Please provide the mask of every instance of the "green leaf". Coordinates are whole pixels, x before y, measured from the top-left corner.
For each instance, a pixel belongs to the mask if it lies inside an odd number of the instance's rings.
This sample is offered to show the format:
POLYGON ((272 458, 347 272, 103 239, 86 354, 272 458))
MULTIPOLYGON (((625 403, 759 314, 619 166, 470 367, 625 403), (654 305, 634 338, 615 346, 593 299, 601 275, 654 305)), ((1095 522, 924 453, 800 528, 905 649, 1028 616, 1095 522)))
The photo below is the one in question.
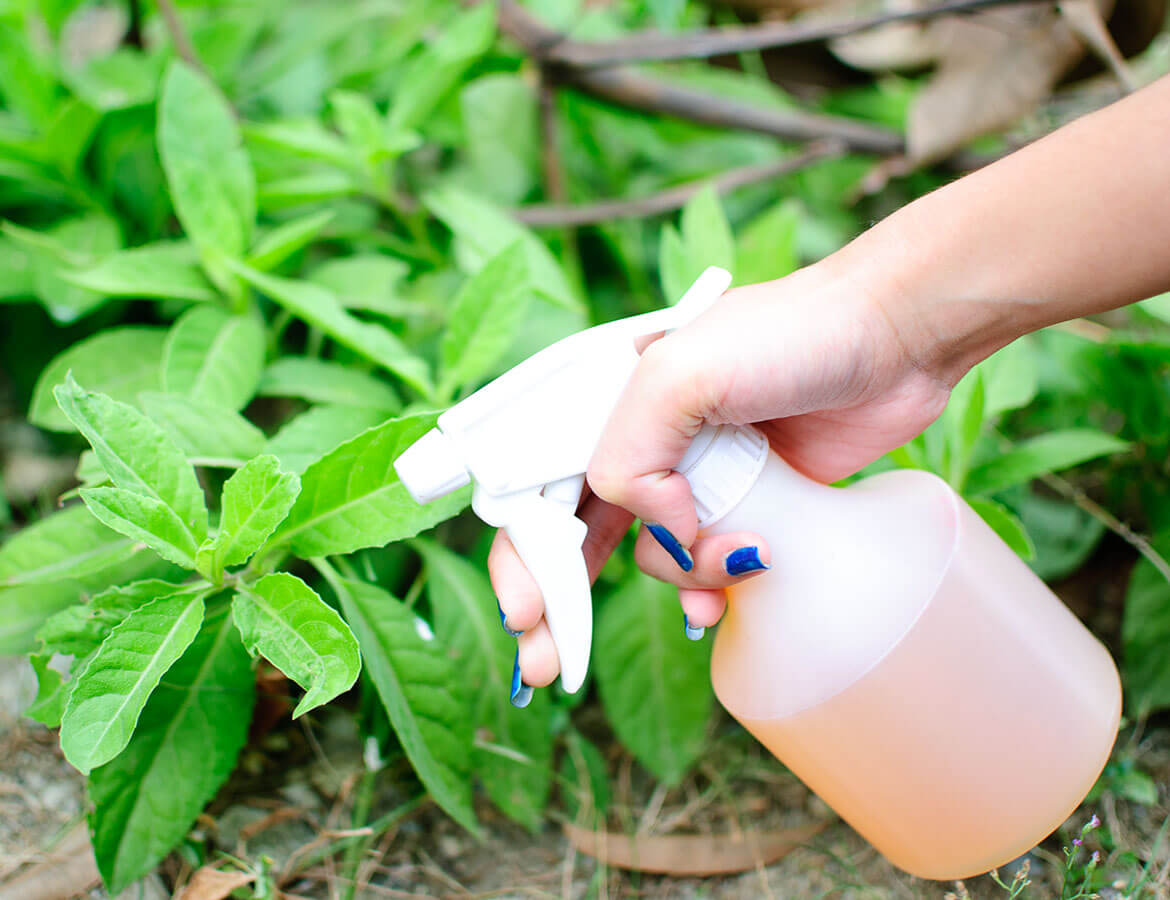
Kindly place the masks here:
POLYGON ((76 505, 47 516, 27 526, 9 538, 0 548, 0 587, 27 584, 42 584, 92 575, 107 570, 128 559, 136 552, 133 542, 102 525, 84 507, 76 505))
MULTIPOLYGON (((1135 715, 1142 716, 1170 706, 1170 654, 1165 653, 1170 637, 1170 584, 1154 565, 1142 557, 1133 569, 1128 586, 1122 623, 1123 667, 1127 706, 1135 715)), ((1155 550, 1165 558, 1170 552, 1170 536, 1162 533, 1152 542, 1155 550)))
POLYGON ((137 730, 124 751, 110 763, 92 772, 87 789, 92 810, 89 816, 91 838, 98 867, 108 889, 114 894, 153 868, 183 838, 201 810, 227 778, 246 739, 254 700, 253 673, 250 660, 224 610, 209 614, 199 634, 154 693, 139 719, 137 730))
POLYGON ((420 306, 399 298, 395 289, 409 271, 407 264, 393 257, 370 253, 330 260, 310 271, 309 280, 331 291, 346 308, 371 311, 394 317, 416 315, 425 312, 420 306))
POLYGON ((485 574, 465 559, 435 543, 421 540, 414 544, 425 560, 427 571, 426 591, 434 616, 435 634, 457 664, 464 686, 475 700, 474 724, 478 739, 472 757, 475 769, 492 801, 510 818, 533 830, 540 826, 550 787, 552 745, 551 706, 547 692, 536 693, 527 709, 514 709, 509 700, 515 644, 501 629, 495 596, 485 574))
POLYGON ((128 744, 147 701, 163 676, 194 640, 204 616, 203 590, 156 599, 132 612, 112 630, 84 670, 77 677, 62 719, 61 746, 66 759, 84 774, 116 757, 128 744))
POLYGON ((163 55, 159 54, 147 54, 137 48, 119 47, 111 53, 93 57, 77 68, 69 67, 62 73, 63 79, 72 91, 96 109, 106 111, 148 104, 155 100, 163 55))
POLYGON ((1137 307, 1141 309, 1164 322, 1170 323, 1170 291, 1150 298, 1139 303, 1137 307))
POLYGON ((796 270, 800 264, 797 249, 797 230, 801 220, 801 204, 790 197, 778 203, 756 216, 740 230, 736 244, 735 271, 737 284, 752 284, 781 278, 796 270))
POLYGON ((947 481, 958 491, 962 491, 967 476, 970 459, 976 443, 983 429, 985 404, 985 384, 982 371, 977 366, 959 381, 953 390, 947 407, 943 414, 941 425, 945 433, 948 465, 946 471, 947 481))
POLYGON ((193 246, 184 241, 151 244, 120 251, 103 257, 95 265, 66 272, 62 275, 68 282, 110 297, 141 297, 200 302, 216 301, 218 295, 197 264, 193 246))
POLYGON ((605 761, 600 751, 591 743, 575 731, 570 731, 566 737, 560 772, 560 794, 568 819, 579 824, 592 825, 596 822, 604 820, 609 803, 609 785, 605 761))
POLYGON ((466 150, 478 177, 477 182, 489 196, 502 203, 515 204, 524 199, 536 184, 540 147, 537 100, 533 87, 523 75, 516 73, 492 73, 467 84, 460 93, 460 106, 466 139, 466 150))
POLYGON ((169 332, 162 362, 162 384, 165 391, 189 396, 194 400, 239 410, 253 397, 263 367, 265 351, 264 327, 258 317, 249 314, 232 315, 217 307, 203 306, 191 309, 178 320, 169 332))
POLYGON ((311 402, 371 408, 387 413, 393 413, 401 408, 402 402, 391 386, 374 376, 339 363, 310 358, 284 357, 271 364, 264 372, 258 391, 261 396, 297 397, 311 402))
POLYGON ((241 565, 263 544, 289 512, 300 490, 300 478, 295 474, 280 470, 279 460, 275 456, 265 455, 252 459, 225 483, 222 494, 222 512, 218 534, 204 543, 197 555, 200 571, 218 581, 225 565, 241 565))
POLYGON ((647 769, 667 784, 678 784, 702 751, 706 727, 711 715, 713 696, 708 673, 710 643, 695 644, 685 637, 675 588, 639 573, 602 606, 595 629, 595 645, 605 651, 594 655, 594 670, 603 706, 619 740, 647 769))
POLYGON ((338 200, 358 192, 359 187, 357 179, 352 173, 336 171, 322 171, 261 181, 258 194, 261 208, 268 211, 300 207, 306 204, 338 200))
POLYGON ((354 684, 361 669, 361 659, 357 642, 349 628, 334 609, 322 601, 315 591, 294 575, 282 572, 265 576, 255 583, 239 588, 232 601, 232 616, 249 653, 262 655, 307 691, 293 712, 294 718, 328 702, 347 690, 354 684))
POLYGON ((270 271, 316 239, 322 231, 335 217, 335 212, 331 210, 322 210, 287 222, 269 231, 256 243, 247 259, 248 265, 261 271, 270 271))
POLYGON ((663 229, 663 245, 660 249, 660 272, 664 293, 669 304, 676 303, 691 284, 708 266, 719 266, 732 272, 735 262, 735 243, 718 195, 713 186, 708 185, 693 195, 683 208, 678 234, 668 227, 663 229))
POLYGON ((163 428, 189 460, 197 460, 200 465, 211 465, 215 462, 228 466, 237 467, 262 452, 267 440, 263 432, 233 409, 198 401, 182 395, 143 391, 138 398, 142 411, 163 428))
POLYGON ((29 660, 37 679, 37 693, 33 701, 24 711, 24 715, 50 728, 59 727, 68 697, 66 687, 67 683, 60 672, 48 666, 52 658, 51 654, 30 656, 29 660))
POLYGON ((1027 561, 1033 560, 1036 554, 1034 545, 1022 521, 1003 505, 991 500, 978 498, 971 498, 966 501, 977 514, 1022 558, 1027 561))
POLYGON ((17 655, 30 651, 34 645, 34 636, 48 618, 79 601, 83 587, 76 581, 59 581, 45 584, 27 584, 4 588, 0 588, 0 656, 17 655))
POLYGON ((1095 458, 1120 452, 1129 448, 1129 444, 1112 435, 1090 429, 1069 429, 1062 431, 1054 431, 1023 442, 1005 453, 971 470, 966 483, 966 491, 972 495, 989 494, 1051 472, 1069 468, 1095 458))
POLYGON ((383 119, 370 99, 363 94, 342 90, 334 90, 328 98, 337 128, 352 147, 369 161, 373 161, 385 153, 387 133, 383 119))
POLYGON ((121 246, 121 236, 117 223, 101 214, 92 214, 65 220, 45 231, 31 231, 6 222, 3 231, 21 245, 28 255, 33 292, 53 319, 59 323, 68 324, 95 310, 108 299, 101 293, 76 285, 68 277, 75 269, 87 267, 121 246))
MULTIPOLYGON (((98 649, 114 627, 121 623, 130 613, 155 600, 187 591, 187 587, 157 579, 144 579, 125 586, 112 587, 87 600, 63 610, 48 619, 38 631, 36 636, 47 652, 74 656, 76 660, 85 658, 98 649)), ((75 663, 75 671, 80 671, 75 663)))
POLYGON ((544 243, 505 212, 485 199, 452 186, 447 186, 424 194, 423 202, 458 238, 457 250, 464 270, 470 273, 478 272, 488 261, 517 241, 521 241, 525 248, 529 275, 533 288, 543 297, 556 305, 572 311, 579 311, 583 306, 558 263, 544 243))
POLYGON ((444 335, 440 347, 443 372, 440 384, 440 394, 447 396, 460 387, 465 387, 487 374, 514 342, 527 313, 531 294, 524 249, 518 241, 497 255, 476 275, 467 281, 455 299, 450 312, 448 329, 444 335))
POLYGON ((396 375, 423 395, 430 395, 432 388, 429 370, 425 362, 410 351, 396 335, 384 328, 363 321, 347 313, 335 295, 318 285, 267 275, 245 266, 231 266, 238 274, 290 312, 322 331, 337 342, 362 355, 396 375))
POLYGON ((355 169, 356 163, 353 150, 346 143, 315 120, 291 120, 259 124, 248 124, 244 133, 251 144, 279 151, 299 158, 324 162, 343 170, 350 171, 355 169))
POLYGON ((289 421, 269 440, 263 451, 275 455, 281 462, 282 468, 300 474, 312 463, 360 433, 385 421, 385 413, 374 409, 324 405, 312 408, 289 421))
POLYGON ((162 328, 130 326, 106 330, 79 342, 55 358, 42 372, 35 387, 28 415, 29 421, 43 428, 58 431, 70 431, 73 427, 58 406, 53 393, 54 388, 65 380, 66 373, 72 370, 74 377, 94 390, 99 391, 116 400, 132 402, 140 391, 160 389, 160 367, 166 333, 162 328))
POLYGON ((32 266, 29 252, 10 239, 0 236, 0 299, 23 298, 34 294, 32 266))
POLYGON ((400 454, 433 426, 437 415, 430 413, 393 419, 346 442, 306 469, 302 477, 302 491, 290 514, 271 541, 288 544, 293 553, 304 558, 346 553, 366 547, 376 547, 411 536, 456 514, 467 504, 467 491, 463 489, 423 507, 416 504, 398 478, 392 464, 400 454))
POLYGON ((1050 581, 1064 577, 1080 567, 1096 547, 1105 531, 1105 525, 1070 501, 1052 499, 1029 491, 1023 491, 1021 496, 1012 498, 1012 503, 1036 548, 1036 557, 1030 561, 1031 569, 1044 580, 1050 581))
POLYGON ((205 258, 218 254, 240 259, 249 247, 256 213, 255 182, 251 164, 243 145, 236 119, 218 88, 186 64, 177 60, 171 63, 164 78, 158 111, 158 145, 176 213, 188 237, 199 247, 205 258))
POLYGON ((82 488, 79 493, 90 513, 109 528, 147 546, 164 559, 188 569, 195 569, 195 557, 199 544, 191 529, 168 504, 158 499, 121 488, 103 486, 92 488, 82 488))
POLYGON ((495 36, 496 12, 494 3, 485 2, 469 10, 460 12, 439 31, 436 39, 427 43, 419 53, 412 57, 397 82, 387 121, 388 130, 393 133, 412 129, 423 123, 470 66, 489 49, 495 36))
POLYGON ((357 638, 364 663, 404 751, 430 795, 441 808, 472 833, 479 832, 472 807, 469 768, 473 730, 464 695, 458 690, 460 670, 433 638, 427 640, 413 613, 400 601, 376 586, 353 580, 343 580, 339 586, 339 597, 345 617, 357 638))
POLYGON ((985 417, 990 419, 1008 411, 1026 407, 1035 396, 1038 388, 1038 377, 1037 362, 1039 351, 1031 336, 1024 336, 1009 344, 978 365, 982 372, 986 388, 985 417))
MULTIPOLYGON (((130 406, 82 389, 68 374, 65 383, 54 390, 62 410, 90 443, 102 467, 122 492, 141 496, 146 502, 141 509, 151 523, 161 523, 164 507, 167 520, 173 520, 185 535, 179 543, 184 548, 195 548, 207 534, 207 513, 201 488, 181 451, 160 427, 130 406)), ((107 493, 96 498, 104 505, 110 504, 111 514, 119 516, 132 512, 121 495, 107 493)), ((97 487, 90 492, 109 490, 97 487)), ((171 537, 168 527, 163 536, 171 537)))

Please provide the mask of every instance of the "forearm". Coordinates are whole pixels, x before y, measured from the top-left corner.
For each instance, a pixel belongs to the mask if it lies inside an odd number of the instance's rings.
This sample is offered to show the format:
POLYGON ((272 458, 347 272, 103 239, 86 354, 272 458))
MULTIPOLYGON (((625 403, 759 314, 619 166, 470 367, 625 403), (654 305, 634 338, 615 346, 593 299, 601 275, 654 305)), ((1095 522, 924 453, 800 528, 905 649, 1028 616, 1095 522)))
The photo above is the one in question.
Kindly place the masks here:
POLYGON ((1170 289, 1170 76, 1109 107, 1082 118, 1010 156, 922 198, 880 223, 842 253, 863 265, 891 271, 884 303, 904 342, 921 363, 952 382, 976 362, 1022 334, 1053 323, 1121 306, 1170 289))

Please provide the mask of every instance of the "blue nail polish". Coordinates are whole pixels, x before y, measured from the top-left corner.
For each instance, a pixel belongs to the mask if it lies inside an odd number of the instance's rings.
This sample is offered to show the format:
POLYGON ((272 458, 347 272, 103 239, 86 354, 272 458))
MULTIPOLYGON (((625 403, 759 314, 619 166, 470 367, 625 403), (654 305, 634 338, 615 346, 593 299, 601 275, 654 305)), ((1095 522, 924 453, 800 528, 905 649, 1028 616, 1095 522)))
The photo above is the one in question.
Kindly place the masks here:
POLYGON ((771 568, 759 558, 758 546, 744 546, 736 549, 729 553, 724 561, 725 572, 733 577, 771 568))
POLYGON ((692 641, 699 641, 705 636, 705 626, 694 626, 690 625, 688 617, 684 614, 684 629, 686 637, 692 641))
POLYGON ((509 628, 506 621, 506 616, 498 602, 498 609, 501 625, 503 629, 510 637, 519 637, 523 632, 519 631, 515 631, 509 628))
POLYGON ((670 531, 658 524, 646 524, 647 530, 671 556, 684 572, 688 572, 693 569, 694 563, 690 554, 670 531))
POLYGON ((518 659, 518 650, 514 662, 510 697, 510 701, 513 706, 517 708, 523 708, 530 704, 533 694, 533 687, 523 684, 518 659))

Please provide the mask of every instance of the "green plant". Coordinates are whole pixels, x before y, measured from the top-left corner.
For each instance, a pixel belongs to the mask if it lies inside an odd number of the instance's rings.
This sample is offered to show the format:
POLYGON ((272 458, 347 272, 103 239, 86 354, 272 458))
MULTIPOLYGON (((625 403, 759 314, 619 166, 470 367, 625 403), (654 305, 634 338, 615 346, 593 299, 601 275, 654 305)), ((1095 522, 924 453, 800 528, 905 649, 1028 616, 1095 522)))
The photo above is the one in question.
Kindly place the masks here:
MULTIPOLYGON (((562 782, 582 789, 565 804, 605 811, 605 764, 596 747, 572 726, 582 696, 542 690, 524 712, 507 703, 514 645, 499 627, 483 561, 487 531, 461 513, 469 494, 463 492, 421 509, 397 482, 391 464, 441 410, 545 344, 594 322, 675 301, 700 268, 713 263, 732 267, 740 284, 783 276, 858 232, 869 213, 849 203, 869 163, 855 156, 824 160, 775 185, 754 185, 721 199, 713 188, 695 190, 675 225, 636 217, 539 235, 520 224, 509 207, 544 197, 540 99, 530 61, 496 33, 497 10, 442 2, 184 4, 177 33, 148 10, 145 48, 127 31, 124 42, 71 53, 69 34, 82 14, 113 14, 108 6, 51 1, 10 4, 0 11, 0 352, 4 355, 2 402, 25 418, 48 456, 79 453, 76 487, 52 496, 0 503, 0 654, 27 654, 40 686, 29 716, 60 730, 62 751, 88 779, 90 832, 100 871, 109 889, 119 891, 180 843, 198 814, 229 776, 246 739, 255 699, 254 658, 264 657, 300 687, 294 717, 357 688, 365 727, 384 755, 402 752, 427 795, 472 833, 475 783, 507 817, 535 830, 543 821, 558 764, 562 782)), ((1141 321, 1152 335, 1107 345, 1053 347, 1048 339, 1024 341, 985 362, 957 390, 942 420, 883 464, 934 469, 963 492, 986 520, 1046 575, 1074 569, 1101 537, 1097 520, 1026 487, 1034 477, 1111 456, 1108 466, 1144 465, 1170 441, 1158 404, 1167 397, 1165 328, 1151 315, 1141 321), (1133 376, 1103 415, 1126 411, 1124 439, 1077 418, 1096 383, 1113 383, 1117 369, 1133 376)), ((673 786, 701 755, 712 714, 705 645, 685 641, 672 591, 634 572, 628 547, 617 553, 597 587, 599 645, 591 677, 615 736, 653 776, 673 786)), ((789 148, 761 135, 630 114, 594 98, 564 93, 551 105, 560 140, 560 176, 573 199, 648 193, 787 157, 789 148)), ((794 102, 759 74, 684 64, 673 73, 687 83, 788 109, 794 102)), ((584 28, 600 33, 696 19, 696 3, 606 7, 586 13, 584 28)), ((858 116, 892 121, 916 86, 907 81, 850 91, 825 103, 858 116)), ((1170 590, 1143 569, 1130 600, 1143 619, 1162 621, 1170 590)), ((1170 704, 1160 669, 1148 707, 1170 704)), ((927 189, 935 176, 921 175, 910 190, 927 189)))

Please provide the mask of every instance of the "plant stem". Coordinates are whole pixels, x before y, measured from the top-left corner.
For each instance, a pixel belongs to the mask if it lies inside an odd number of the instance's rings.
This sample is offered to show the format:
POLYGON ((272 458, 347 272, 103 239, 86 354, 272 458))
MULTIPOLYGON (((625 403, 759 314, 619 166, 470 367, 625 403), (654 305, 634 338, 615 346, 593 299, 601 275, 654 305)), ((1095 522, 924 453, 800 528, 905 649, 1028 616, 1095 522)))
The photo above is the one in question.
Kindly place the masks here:
MULTIPOLYGON (((354 900, 357 885, 356 880, 357 871, 362 859, 375 836, 371 834, 357 839, 346 848, 342 869, 344 881, 341 900, 354 900)), ((358 789, 351 818, 351 827, 356 830, 366 828, 372 804, 378 770, 367 768, 363 773, 358 789)))

